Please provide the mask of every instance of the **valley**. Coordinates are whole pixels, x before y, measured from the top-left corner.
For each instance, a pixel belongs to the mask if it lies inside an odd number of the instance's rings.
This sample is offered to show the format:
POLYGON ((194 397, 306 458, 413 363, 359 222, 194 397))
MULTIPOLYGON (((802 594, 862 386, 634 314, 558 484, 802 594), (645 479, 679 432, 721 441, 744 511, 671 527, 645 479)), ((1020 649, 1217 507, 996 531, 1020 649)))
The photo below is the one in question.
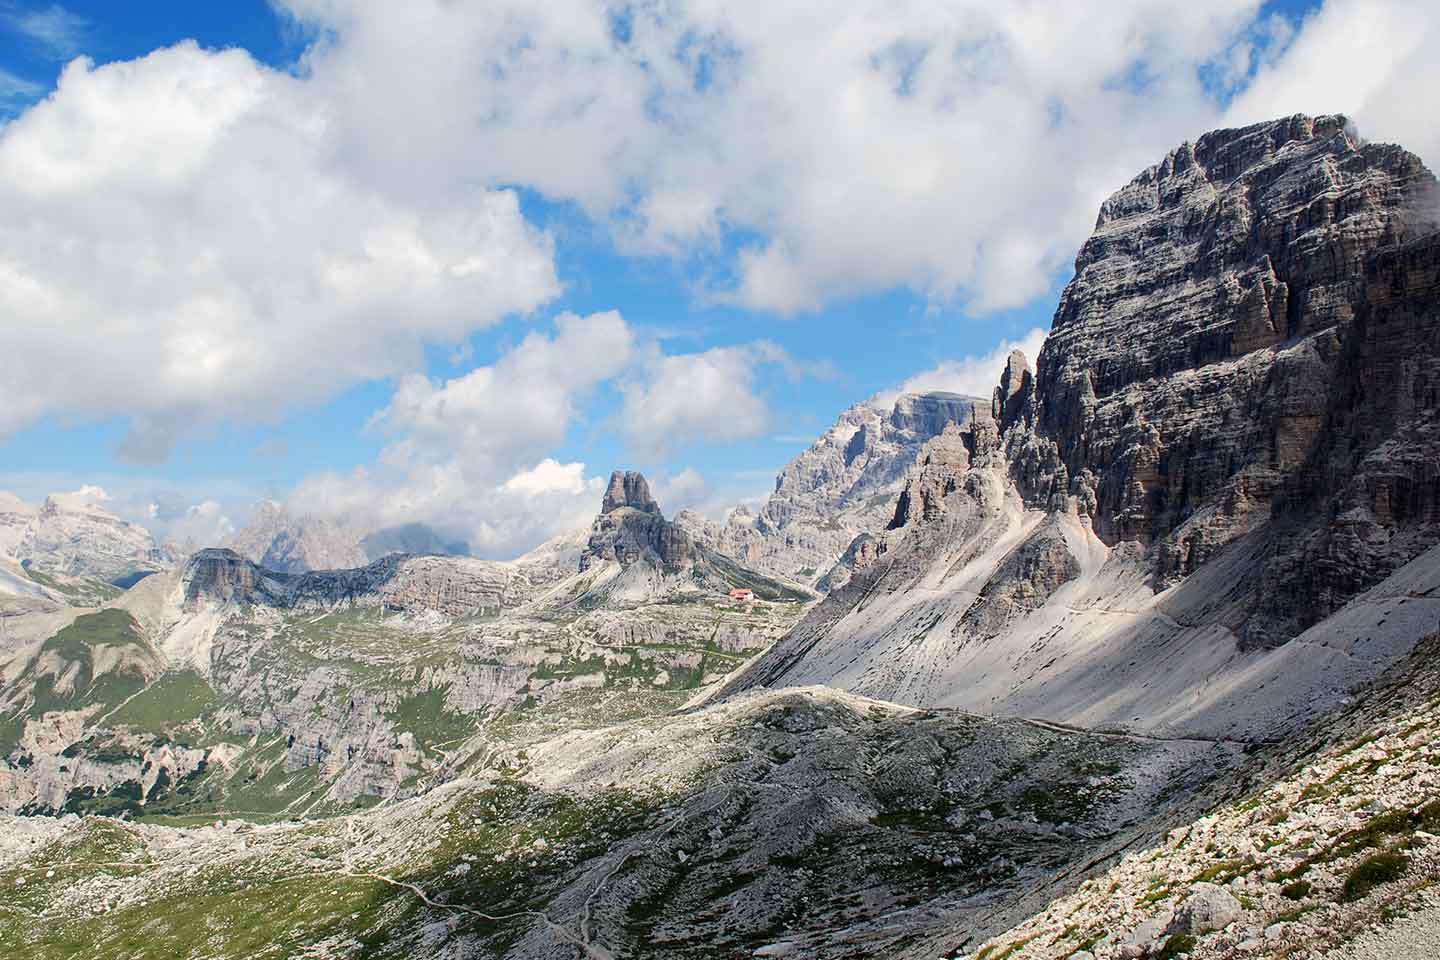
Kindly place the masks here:
POLYGON ((894 958, 983 960, 1334 956, 1406 913, 1429 911, 1440 868, 1440 671, 1440 235, 1414 211, 1437 189, 1433 175, 1404 148, 1360 140, 1342 116, 1297 116, 1207 134, 1176 148, 1105 201, 1038 357, 1012 353, 983 399, 937 390, 856 404, 783 470, 765 504, 714 521, 688 511, 667 518, 640 472, 615 470, 590 523, 511 561, 479 560, 426 527, 366 531, 269 507, 230 544, 177 553, 92 505, 4 503, 0 600, 0 941, 13 958, 120 957, 894 958))

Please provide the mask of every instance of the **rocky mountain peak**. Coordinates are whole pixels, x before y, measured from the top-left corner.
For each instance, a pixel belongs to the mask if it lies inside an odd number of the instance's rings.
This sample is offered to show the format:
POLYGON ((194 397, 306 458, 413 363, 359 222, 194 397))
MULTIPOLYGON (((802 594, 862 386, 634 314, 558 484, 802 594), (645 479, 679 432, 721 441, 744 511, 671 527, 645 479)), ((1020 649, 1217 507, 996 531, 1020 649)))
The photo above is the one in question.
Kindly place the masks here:
MULTIPOLYGON (((1073 503, 1107 545, 1127 541, 1156 545, 1157 581, 1187 577, 1219 549, 1276 511, 1296 518, 1340 511, 1320 498, 1348 487, 1366 451, 1356 432, 1381 425, 1382 392, 1361 388, 1360 370, 1423 397, 1434 374, 1433 269, 1434 243, 1405 244, 1416 231, 1414 209, 1433 195, 1436 180, 1417 157, 1394 145, 1361 142, 1341 117, 1293 117, 1209 134, 1173 151, 1107 200, 1061 299, 1036 372, 1033 435, 1009 441, 1026 468, 1022 492, 1034 505, 1073 503), (1373 282, 1387 250, 1407 249, 1406 286, 1373 282)), ((1375 482, 1405 500, 1431 482, 1405 466, 1403 478, 1375 476, 1375 482)), ((1318 611, 1334 607, 1317 597, 1318 611)))
POLYGON ((601 513, 607 514, 622 507, 626 507, 650 514, 660 515, 661 511, 658 504, 651 494, 648 483, 639 471, 621 471, 617 470, 612 473, 602 504, 601 513))
POLYGON ((849 407, 825 433, 788 463, 777 478, 775 490, 760 510, 736 509, 723 524, 711 524, 695 516, 676 517, 698 541, 748 567, 824 589, 838 580, 828 575, 858 533, 882 531, 893 516, 895 497, 922 446, 952 424, 964 425, 972 416, 976 399, 937 390, 929 393, 905 393, 883 404, 878 397, 849 407))
POLYGON ((1440 542, 1440 235, 1419 226, 1437 181, 1418 159, 1397 146, 1361 142, 1340 117, 1292 118, 1208 134, 1175 150, 1109 198, 1080 254, 1032 373, 1022 355, 1008 357, 993 397, 969 423, 930 442, 909 474, 886 531, 856 546, 844 584, 750 672, 766 684, 836 682, 870 695, 1099 721, 1179 723, 1173 703, 1199 683, 1231 690, 1223 701, 1195 704, 1187 721, 1220 731, 1292 718, 1383 668, 1419 636, 1420 620, 1402 628, 1364 604, 1391 579, 1420 576, 1440 542), (1339 677, 1333 651, 1356 644, 1339 677))
POLYGON ((666 520, 653 497, 644 476, 637 471, 617 472, 613 472, 598 515, 592 525, 591 536, 580 558, 580 570, 584 571, 603 561, 614 561, 626 567, 647 560, 672 571, 690 560, 693 546, 691 538, 680 525, 666 520))
POLYGON ((1030 364, 1023 351, 1016 349, 1011 352, 1001 376, 1000 382, 993 396, 992 407, 992 417, 1003 425, 1008 425, 1022 415, 1028 407, 1034 380, 1030 364))
POLYGON ((77 492, 50 494, 38 509, 10 495, 0 500, 0 551, 46 572, 101 580, 127 586, 142 576, 170 567, 171 561, 147 529, 123 519, 102 508, 92 494, 102 492, 90 487, 77 492))

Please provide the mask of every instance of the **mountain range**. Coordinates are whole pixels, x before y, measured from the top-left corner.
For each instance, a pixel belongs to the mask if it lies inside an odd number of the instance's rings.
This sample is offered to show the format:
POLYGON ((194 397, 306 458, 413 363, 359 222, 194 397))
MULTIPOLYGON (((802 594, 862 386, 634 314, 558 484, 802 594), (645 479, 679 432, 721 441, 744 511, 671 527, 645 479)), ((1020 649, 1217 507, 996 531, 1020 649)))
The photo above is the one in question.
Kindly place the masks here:
POLYGON ((460 556, 424 527, 375 534, 267 506, 233 543, 172 560, 116 518, 59 503, 0 511, 0 792, 0 938, 15 955, 417 957, 1180 958, 1397 956, 1386 921, 1406 914, 1424 931, 1440 921, 1440 670, 1440 233, 1429 219, 1436 179, 1404 148, 1360 141, 1342 116, 1298 117, 1209 133, 1170 152, 1103 203, 1038 357, 1010 355, 989 398, 930 393, 857 404, 783 470, 765 506, 713 523, 691 512, 667 519, 639 472, 614 472, 591 525, 505 563, 460 556))

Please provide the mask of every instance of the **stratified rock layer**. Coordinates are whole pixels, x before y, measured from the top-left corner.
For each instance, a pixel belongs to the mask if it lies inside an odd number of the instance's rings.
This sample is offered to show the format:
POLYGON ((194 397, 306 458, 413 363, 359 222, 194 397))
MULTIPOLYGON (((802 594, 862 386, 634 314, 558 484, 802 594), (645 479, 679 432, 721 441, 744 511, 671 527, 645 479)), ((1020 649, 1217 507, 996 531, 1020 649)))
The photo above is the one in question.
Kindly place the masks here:
POLYGON ((1103 204, 1094 234, 1081 250, 1033 375, 1021 355, 1009 358, 992 401, 965 426, 930 441, 906 481, 887 532, 848 557, 856 568, 814 613, 735 685, 832 682, 873 695, 1094 723, 1196 729, 1236 736, 1275 731, 1337 701, 1346 688, 1387 667, 1440 618, 1440 598, 1429 592, 1440 544, 1440 236, 1426 220, 1436 182, 1417 158, 1396 146, 1362 143, 1340 117, 1294 118, 1207 135, 1172 152, 1103 204))

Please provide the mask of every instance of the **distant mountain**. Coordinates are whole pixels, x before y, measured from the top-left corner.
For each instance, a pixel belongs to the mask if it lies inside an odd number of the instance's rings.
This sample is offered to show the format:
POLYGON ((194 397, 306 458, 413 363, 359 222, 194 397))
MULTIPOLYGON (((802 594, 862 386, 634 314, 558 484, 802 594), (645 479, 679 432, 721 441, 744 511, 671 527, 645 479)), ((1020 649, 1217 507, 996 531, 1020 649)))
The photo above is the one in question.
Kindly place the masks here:
POLYGON ((288 573, 301 573, 313 570, 340 569, 365 565, 369 558, 361 543, 365 532, 333 519, 312 515, 294 516, 281 504, 265 499, 257 504, 248 524, 229 538, 226 545, 253 562, 268 569, 288 573))
POLYGON ((37 508, 12 494, 0 492, 0 552, 26 567, 49 574, 89 579, 126 586, 143 576, 170 567, 173 561, 145 528, 117 517, 82 495, 52 494, 37 508))
POLYGON ((894 499, 907 472, 924 443, 953 423, 963 426, 970 417, 974 398, 938 392, 901 395, 884 410, 873 399, 845 409, 836 423, 786 466, 777 478, 775 490, 757 513, 739 506, 724 523, 712 523, 694 512, 682 511, 675 520, 697 540, 747 567, 824 590, 829 588, 828 574, 857 534, 881 530, 891 517, 894 499))
POLYGON ((448 540, 424 523, 410 523, 376 530, 362 522, 343 517, 334 518, 309 514, 296 516, 279 503, 267 500, 258 503, 248 525, 228 539, 226 545, 257 564, 271 570, 290 573, 357 567, 391 554, 449 555, 464 556, 469 554, 468 545, 461 541, 448 540))
POLYGON ((468 556, 470 552, 468 544, 458 540, 446 540, 431 527, 420 523, 408 523, 371 532, 360 539, 360 546, 369 560, 375 560, 390 554, 400 553, 407 554, 468 556))

